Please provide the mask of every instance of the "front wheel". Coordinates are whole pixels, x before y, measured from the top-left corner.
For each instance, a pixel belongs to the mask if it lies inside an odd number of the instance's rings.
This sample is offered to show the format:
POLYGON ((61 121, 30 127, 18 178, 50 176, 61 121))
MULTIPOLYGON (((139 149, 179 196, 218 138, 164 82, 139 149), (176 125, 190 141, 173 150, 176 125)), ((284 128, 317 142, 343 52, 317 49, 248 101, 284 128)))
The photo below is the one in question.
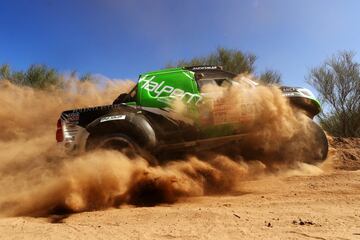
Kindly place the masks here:
POLYGON ((307 117, 305 117, 298 120, 302 122, 302 127, 297 130, 291 138, 272 138, 272 142, 266 141, 262 141, 261 136, 261 131, 259 135, 250 135, 237 145, 232 145, 225 151, 232 154, 229 155, 235 158, 237 154, 248 160, 258 160, 262 162, 270 168, 276 169, 279 166, 291 166, 297 163, 302 162, 310 164, 319 164, 326 160, 328 153, 328 141, 325 133, 319 125, 307 117), (238 145, 238 150, 233 148, 238 145))
POLYGON ((312 164, 316 163, 314 164, 320 163, 326 160, 328 153, 328 141, 325 133, 321 127, 317 124, 311 120, 309 120, 308 126, 309 142, 309 146, 305 155, 306 156, 304 162, 312 164))
POLYGON ((303 129, 295 134, 292 138, 285 142, 283 144, 278 153, 278 157, 281 161, 289 163, 290 162, 302 162, 310 164, 317 164, 321 163, 326 160, 328 153, 328 143, 326 135, 322 128, 316 123, 308 118, 306 118, 302 121, 306 121, 303 129))

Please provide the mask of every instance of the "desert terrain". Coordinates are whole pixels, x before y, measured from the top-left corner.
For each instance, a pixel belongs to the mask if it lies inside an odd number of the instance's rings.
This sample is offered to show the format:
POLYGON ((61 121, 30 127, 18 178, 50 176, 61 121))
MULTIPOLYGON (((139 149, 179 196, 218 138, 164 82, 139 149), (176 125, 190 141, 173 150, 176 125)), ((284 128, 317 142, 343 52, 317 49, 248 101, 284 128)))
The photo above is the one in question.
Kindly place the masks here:
POLYGON ((226 194, 211 195, 179 198, 174 204, 161 204, 151 207, 138 207, 130 205, 122 205, 118 208, 111 208, 98 211, 91 211, 72 214, 33 217, 25 216, 0 218, 0 239, 153 239, 360 239, 360 139, 350 139, 334 138, 330 140, 331 145, 329 158, 322 166, 316 167, 307 165, 298 170, 290 170, 277 175, 262 176, 255 180, 241 181, 234 191, 226 194))

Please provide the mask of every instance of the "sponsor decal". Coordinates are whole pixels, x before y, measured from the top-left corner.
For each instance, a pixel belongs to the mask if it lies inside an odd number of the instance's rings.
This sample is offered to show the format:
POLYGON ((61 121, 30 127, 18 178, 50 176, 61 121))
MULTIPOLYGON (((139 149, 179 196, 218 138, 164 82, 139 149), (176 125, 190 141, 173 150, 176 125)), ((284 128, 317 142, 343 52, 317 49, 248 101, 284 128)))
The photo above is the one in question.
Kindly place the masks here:
POLYGON ((140 80, 138 81, 143 83, 142 88, 147 91, 154 94, 154 98, 161 102, 168 103, 175 99, 179 99, 185 102, 185 103, 189 103, 193 102, 196 104, 198 104, 202 98, 202 96, 198 94, 189 92, 187 92, 179 88, 175 88, 169 85, 165 85, 165 81, 160 82, 160 83, 153 81, 155 77, 156 76, 152 76, 148 78, 147 79, 147 74, 139 79, 140 80), (165 96, 161 96, 165 94, 167 95, 165 96))
POLYGON ((280 87, 281 90, 285 92, 295 92, 298 90, 294 87, 280 87))
POLYGON ((190 69, 195 70, 212 70, 221 69, 220 67, 216 66, 196 66, 190 69))
POLYGON ((109 116, 101 118, 100 121, 100 122, 104 122, 118 120, 124 120, 126 117, 126 115, 112 115, 114 116, 109 116))
POLYGON ((286 92, 282 94, 283 96, 288 97, 300 96, 302 95, 298 92, 286 92))

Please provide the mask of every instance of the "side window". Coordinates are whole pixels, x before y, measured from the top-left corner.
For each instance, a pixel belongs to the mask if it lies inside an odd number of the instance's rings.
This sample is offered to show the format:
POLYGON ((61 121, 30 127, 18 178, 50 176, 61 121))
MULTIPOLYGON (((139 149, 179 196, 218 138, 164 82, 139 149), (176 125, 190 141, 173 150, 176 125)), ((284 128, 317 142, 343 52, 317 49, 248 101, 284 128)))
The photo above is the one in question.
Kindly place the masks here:
POLYGON ((222 87, 226 87, 226 88, 231 86, 232 84, 233 83, 229 80, 224 78, 220 78, 218 79, 202 79, 198 81, 200 89, 200 90, 206 85, 212 85, 222 87))

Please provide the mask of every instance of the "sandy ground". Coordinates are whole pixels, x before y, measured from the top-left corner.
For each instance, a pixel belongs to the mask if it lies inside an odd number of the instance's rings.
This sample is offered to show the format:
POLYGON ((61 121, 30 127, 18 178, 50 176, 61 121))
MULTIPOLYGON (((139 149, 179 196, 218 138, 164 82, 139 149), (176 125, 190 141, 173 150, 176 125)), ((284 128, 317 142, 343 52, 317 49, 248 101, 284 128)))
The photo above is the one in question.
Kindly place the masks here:
POLYGON ((75 214, 63 219, 54 217, 50 218, 17 217, 0 219, 0 239, 146 239, 360 239, 360 171, 346 171, 336 170, 329 173, 313 176, 267 177, 260 180, 244 182, 240 185, 238 191, 226 196, 213 196, 186 198, 174 204, 151 207, 134 207, 128 206, 116 209, 75 214))
MULTIPOLYGON (((7 106, 0 108, 0 192, 0 216, 20 216, 0 218, 0 239, 87 239, 258 239, 360 239, 360 139, 329 138, 331 157, 320 174, 313 166, 310 176, 304 176, 305 171, 291 171, 281 169, 281 176, 259 176, 257 165, 241 164, 226 158, 211 159, 211 164, 206 160, 187 159, 185 163, 159 168, 143 167, 122 156, 107 152, 90 153, 79 157, 69 157, 63 166, 63 158, 54 151, 54 128, 59 115, 59 109, 69 109, 108 104, 120 93, 130 88, 129 81, 109 85, 102 90, 90 83, 69 83, 65 90, 41 91, 15 85, 2 80, 0 99, 7 106), (176 193, 174 186, 182 190, 180 196, 197 196, 210 192, 214 183, 228 194, 183 198, 172 204, 164 204, 153 207, 139 207, 123 205, 119 208, 105 209, 98 211, 78 213, 66 216, 28 217, 22 215, 54 212, 54 207, 65 206, 74 211, 79 211, 136 202, 133 197, 142 186, 157 186, 161 194, 172 196, 176 193), (114 193, 123 195, 114 202, 114 193), (143 185, 138 183, 153 183, 143 185), (250 181, 245 179, 258 179, 250 181)), ((260 105, 255 118, 266 125, 252 123, 262 133, 255 143, 270 141, 281 143, 304 125, 294 114, 292 109, 279 91, 259 87, 254 93, 255 105, 260 105)), ((243 102, 241 91, 233 91, 234 97, 226 96, 234 107, 243 102)), ((233 108, 236 114, 241 113, 240 108, 233 108)), ((299 144, 299 150, 303 150, 304 144, 299 144)), ((295 153, 289 150, 290 158, 295 153)))
MULTIPOLYGON (((313 166, 310 176, 304 176, 305 171, 291 172, 281 169, 281 176, 258 176, 264 171, 256 165, 241 164, 227 158, 205 159, 200 160, 188 159, 184 162, 162 168, 149 168, 118 154, 107 152, 90 153, 77 157, 62 158, 54 149, 54 133, 60 109, 69 109, 108 104, 121 92, 128 91, 132 82, 117 82, 100 89, 88 82, 80 83, 75 80, 62 90, 42 91, 15 85, 3 80, 0 86, 0 101, 6 103, 0 110, 0 203, 0 216, 20 216, 0 218, 0 239, 87 239, 287 239, 360 239, 360 139, 329 138, 331 148, 329 162, 323 166, 321 175, 313 166), (151 192, 147 187, 158 189, 159 196, 176 196, 175 186, 182 190, 180 196, 198 196, 212 191, 214 183, 228 194, 197 197, 182 198, 173 204, 164 204, 153 207, 136 207, 123 204, 136 202, 137 191, 151 192), (73 211, 83 211, 121 205, 121 208, 79 213, 66 216, 28 217, 24 215, 54 212, 54 208, 64 206, 73 211), (243 179, 257 179, 249 182, 243 179)), ((255 105, 260 106, 253 123, 257 131, 264 133, 252 140, 257 144, 273 142, 281 143, 294 133, 294 129, 302 129, 306 124, 298 119, 279 90, 260 88, 251 92, 255 105)), ((245 90, 248 97, 248 88, 241 91, 233 91, 225 98, 231 101, 231 106, 244 106, 241 92, 245 90)), ((241 108, 232 107, 233 114, 242 113, 241 108)), ((305 144, 299 144, 300 156, 305 144)), ((294 152, 288 151, 288 157, 293 157, 294 152)))

